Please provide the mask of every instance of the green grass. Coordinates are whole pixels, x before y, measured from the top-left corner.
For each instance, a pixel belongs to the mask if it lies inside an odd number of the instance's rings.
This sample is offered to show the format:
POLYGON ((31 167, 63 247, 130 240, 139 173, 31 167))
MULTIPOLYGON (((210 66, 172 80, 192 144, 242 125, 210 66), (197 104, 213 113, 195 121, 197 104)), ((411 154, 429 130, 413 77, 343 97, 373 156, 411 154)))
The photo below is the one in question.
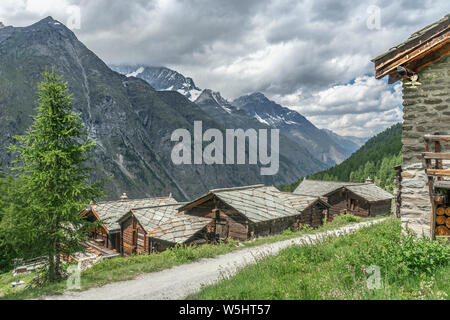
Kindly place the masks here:
MULTIPOLYGON (((343 215, 335 218, 333 222, 325 224, 319 228, 315 229, 306 227, 298 231, 287 230, 280 234, 271 236, 258 238, 253 240, 240 243, 236 241, 230 241, 216 245, 209 244, 198 246, 190 246, 186 247, 180 246, 167 250, 161 253, 128 257, 129 258, 118 257, 102 261, 85 271, 81 275, 81 290, 86 290, 93 287, 98 287, 113 282, 128 280, 134 279, 141 274, 158 271, 182 264, 190 263, 198 260, 202 258, 210 258, 233 251, 241 249, 279 241, 291 239, 306 234, 310 234, 334 229, 343 226, 364 221, 374 220, 376 218, 365 219, 350 215, 343 215)), ((0 299, 22 299, 37 298, 46 295, 62 294, 66 288, 65 280, 55 284, 40 287, 30 285, 33 276, 29 275, 23 280, 29 285, 15 289, 10 289, 12 278, 11 272, 0 275, 0 299)))
POLYGON ((411 235, 402 235, 400 222, 393 218, 385 222, 361 229, 350 235, 339 237, 332 237, 318 244, 307 246, 296 246, 285 249, 275 256, 265 257, 256 264, 245 267, 233 277, 225 279, 214 285, 204 288, 198 293, 189 298, 196 299, 224 299, 228 300, 239 299, 346 299, 448 299, 450 295, 450 248, 448 244, 417 238, 411 235), (368 266, 378 266, 381 277, 380 288, 368 289, 367 281, 371 282, 373 271, 365 271, 368 266))

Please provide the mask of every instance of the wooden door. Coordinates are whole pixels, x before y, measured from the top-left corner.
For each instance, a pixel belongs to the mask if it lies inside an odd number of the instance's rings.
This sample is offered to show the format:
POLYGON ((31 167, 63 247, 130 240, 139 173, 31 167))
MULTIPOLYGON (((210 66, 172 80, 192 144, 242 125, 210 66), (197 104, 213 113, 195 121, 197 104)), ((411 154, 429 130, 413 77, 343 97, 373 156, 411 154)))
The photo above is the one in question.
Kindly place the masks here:
POLYGON ((225 240, 228 238, 229 228, 228 224, 226 220, 220 220, 222 221, 217 221, 216 226, 216 238, 220 240, 225 240))

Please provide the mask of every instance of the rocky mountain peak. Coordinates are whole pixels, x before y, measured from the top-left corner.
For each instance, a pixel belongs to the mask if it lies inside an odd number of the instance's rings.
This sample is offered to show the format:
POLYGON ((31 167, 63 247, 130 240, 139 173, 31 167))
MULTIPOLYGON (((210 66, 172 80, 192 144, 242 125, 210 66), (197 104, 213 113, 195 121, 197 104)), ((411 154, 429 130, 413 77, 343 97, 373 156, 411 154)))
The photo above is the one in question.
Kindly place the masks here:
POLYGON ((0 28, 4 28, 5 26, 0 20, 0 28))
POLYGON ((177 91, 192 101, 195 101, 201 92, 201 89, 196 86, 192 78, 186 77, 174 70, 164 67, 153 66, 125 65, 110 65, 111 69, 129 77, 133 76, 144 80, 152 86, 156 91, 177 91))
POLYGON ((62 38, 67 39, 74 41, 78 41, 74 33, 62 23, 54 19, 50 16, 49 16, 27 27, 21 29, 25 32, 30 33, 34 33, 33 40, 38 42, 43 40, 45 38, 50 38, 54 40, 53 42, 58 43, 58 39, 62 38))
POLYGON ((204 89, 195 102, 198 103, 205 102, 203 101, 210 100, 218 104, 219 105, 225 105, 229 104, 221 95, 219 92, 216 92, 210 89, 204 89))
POLYGON ((262 104, 266 104, 271 102, 263 93, 259 92, 254 92, 256 93, 250 93, 252 94, 242 96, 233 101, 233 104, 239 107, 240 107, 247 104, 253 103, 262 104))

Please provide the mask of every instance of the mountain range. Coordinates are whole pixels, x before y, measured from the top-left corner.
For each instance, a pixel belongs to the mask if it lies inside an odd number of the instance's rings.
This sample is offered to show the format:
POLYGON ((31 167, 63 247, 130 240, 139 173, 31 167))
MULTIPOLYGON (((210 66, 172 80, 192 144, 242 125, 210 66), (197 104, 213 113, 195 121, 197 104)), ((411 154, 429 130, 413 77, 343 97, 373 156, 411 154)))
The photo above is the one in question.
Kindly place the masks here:
MULTIPOLYGON (((195 86, 193 80, 167 68, 140 67, 133 70, 123 68, 120 73, 111 69, 94 53, 78 40, 74 33, 50 16, 32 25, 25 27, 15 27, 9 26, 0 28, 0 147, 4 150, 10 144, 15 142, 13 135, 25 133, 36 111, 37 87, 42 78, 42 72, 47 68, 52 68, 68 82, 69 89, 74 98, 73 109, 81 116, 89 135, 97 143, 91 164, 94 168, 92 179, 97 180, 104 177, 111 177, 105 187, 109 198, 116 198, 125 191, 130 198, 173 194, 178 200, 191 199, 213 188, 247 185, 260 183, 271 184, 291 183, 298 178, 327 168, 332 163, 320 160, 321 156, 314 154, 314 148, 294 141, 287 130, 282 129, 280 137, 280 170, 276 176, 260 176, 260 165, 175 165, 171 160, 171 152, 175 143, 171 141, 172 131, 183 128, 193 132, 194 121, 202 121, 204 130, 215 127, 223 132, 232 124, 258 128, 270 128, 274 126, 260 121, 249 113, 250 107, 243 105, 239 107, 229 103, 211 90, 201 90, 195 86)), ((13 159, 12 154, 1 152, 0 159, 4 167, 10 166, 13 159)))
POLYGON ((181 93, 201 107, 204 111, 218 121, 227 124, 227 128, 243 127, 248 128, 248 124, 256 125, 254 119, 265 127, 279 129, 281 133, 328 167, 341 163, 360 147, 368 139, 353 137, 344 137, 326 129, 319 129, 302 115, 294 110, 284 107, 269 99, 262 93, 258 92, 240 97, 230 102, 223 98, 219 92, 208 89, 202 90, 195 85, 193 79, 165 67, 146 66, 112 65, 112 69, 125 75, 137 77, 146 81, 157 90, 172 90, 181 93))

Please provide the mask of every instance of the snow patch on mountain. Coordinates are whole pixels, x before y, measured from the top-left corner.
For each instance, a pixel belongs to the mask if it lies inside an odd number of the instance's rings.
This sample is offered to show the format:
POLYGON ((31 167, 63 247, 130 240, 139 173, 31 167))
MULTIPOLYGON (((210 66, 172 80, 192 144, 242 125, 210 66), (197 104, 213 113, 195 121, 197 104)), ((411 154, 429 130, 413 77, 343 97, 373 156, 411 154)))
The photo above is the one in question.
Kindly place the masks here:
POLYGON ((136 71, 126 74, 127 77, 136 77, 143 72, 144 72, 144 68, 142 67, 138 68, 136 71))

